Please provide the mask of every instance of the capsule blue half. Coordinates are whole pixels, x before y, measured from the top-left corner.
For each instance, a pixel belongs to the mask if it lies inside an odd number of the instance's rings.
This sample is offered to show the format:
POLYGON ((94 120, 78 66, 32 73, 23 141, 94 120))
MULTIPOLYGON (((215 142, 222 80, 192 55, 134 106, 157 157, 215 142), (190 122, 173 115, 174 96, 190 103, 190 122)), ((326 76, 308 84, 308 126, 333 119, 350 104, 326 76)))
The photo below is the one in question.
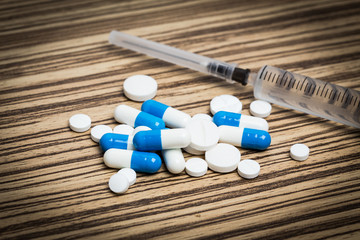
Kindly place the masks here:
POLYGON ((270 146, 271 142, 271 138, 270 134, 266 131, 256 129, 244 128, 229 126, 223 125, 218 127, 220 136, 219 140, 220 142, 232 144, 232 145, 248 149, 261 150, 265 150, 270 146))
POLYGON ((114 116, 116 121, 127 124, 133 127, 144 126, 146 126, 152 129, 161 129, 165 128, 165 123, 162 119, 148 113, 140 111, 136 109, 126 105, 121 105, 117 106, 114 112, 114 116))
POLYGON ((266 131, 254 129, 246 128, 244 128, 242 137, 241 146, 242 148, 260 150, 264 150, 268 148, 270 146, 271 142, 271 138, 270 134, 266 131))
POLYGON ((189 145, 191 140, 191 137, 189 133, 186 129, 163 129, 161 130, 157 129, 155 130, 141 131, 135 134, 133 141, 134 146, 137 150, 144 151, 151 151, 167 149, 183 148, 189 145))
POLYGON ((133 150, 132 137, 132 136, 122 134, 114 133, 105 133, 101 138, 99 143, 101 148, 104 152, 112 148, 122 149, 126 149, 133 150))
POLYGON ((250 116, 238 113, 229 112, 223 111, 218 111, 213 117, 213 122, 218 126, 226 125, 229 126, 248 128, 257 129, 261 130, 268 131, 269 128, 266 120, 262 118, 250 116))
POLYGON ((165 125, 171 128, 185 128, 187 123, 191 119, 190 115, 184 112, 178 110, 169 106, 154 100, 146 100, 142 105, 141 110, 162 119, 165 123, 165 125))
POLYGON ((165 122, 161 119, 157 117, 152 115, 145 112, 140 112, 137 116, 135 120, 134 127, 142 126, 146 126, 152 129, 164 129, 165 127, 165 122))
POLYGON ((144 102, 141 107, 141 111, 146 112, 159 118, 163 118, 165 111, 170 107, 166 105, 157 101, 153 100, 148 100, 144 102))
POLYGON ((105 152, 104 157, 104 162, 108 167, 121 169, 122 168, 131 168, 137 172, 152 173, 157 172, 160 168, 162 163, 160 158, 157 154, 149 152, 143 152, 128 150, 111 148, 105 152))

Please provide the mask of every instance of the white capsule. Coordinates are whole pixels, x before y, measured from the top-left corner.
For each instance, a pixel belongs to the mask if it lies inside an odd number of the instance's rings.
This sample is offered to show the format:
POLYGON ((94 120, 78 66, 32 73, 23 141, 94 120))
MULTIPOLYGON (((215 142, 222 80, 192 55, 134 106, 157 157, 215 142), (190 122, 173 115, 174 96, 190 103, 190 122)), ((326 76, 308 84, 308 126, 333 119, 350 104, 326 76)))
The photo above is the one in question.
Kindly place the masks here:
POLYGON ((105 152, 104 157, 104 162, 108 167, 121 169, 122 168, 133 168, 136 172, 155 173, 160 169, 161 165, 161 158, 157 154, 148 152, 143 152, 128 150, 111 148, 105 152))
POLYGON ((140 111, 136 109, 126 105, 120 105, 116 107, 114 114, 115 120, 121 123, 124 123, 129 125, 133 127, 142 126, 146 126, 151 128, 152 129, 161 129, 165 128, 165 124, 163 120, 159 118, 149 114, 145 112, 140 111))
POLYGON ((136 149, 142 151, 150 151, 168 149, 178 148, 182 148, 188 146, 191 140, 189 132, 186 129, 180 128, 176 129, 166 129, 158 130, 160 129, 145 131, 141 131, 135 134, 133 139, 133 143, 136 149))
POLYGON ((270 146, 271 140, 270 134, 266 131, 256 129, 237 127, 230 126, 224 125, 218 126, 220 138, 219 141, 224 143, 228 143, 233 145, 248 149, 264 150, 270 146))
POLYGON ((143 103, 141 109, 143 111, 162 119, 168 127, 173 128, 184 128, 189 120, 192 118, 189 114, 183 112, 164 104, 154 100, 148 100, 143 103))
POLYGON ((185 166, 185 160, 182 152, 181 149, 177 148, 173 149, 162 150, 162 153, 165 164, 169 172, 170 172, 174 174, 178 174, 180 173, 184 170, 185 166))
POLYGON ((231 126, 238 127, 248 128, 261 130, 268 131, 269 127, 268 128, 268 123, 265 119, 257 117, 250 116, 242 114, 223 111, 220 111, 215 114, 213 118, 213 122, 218 126, 225 125, 231 126))

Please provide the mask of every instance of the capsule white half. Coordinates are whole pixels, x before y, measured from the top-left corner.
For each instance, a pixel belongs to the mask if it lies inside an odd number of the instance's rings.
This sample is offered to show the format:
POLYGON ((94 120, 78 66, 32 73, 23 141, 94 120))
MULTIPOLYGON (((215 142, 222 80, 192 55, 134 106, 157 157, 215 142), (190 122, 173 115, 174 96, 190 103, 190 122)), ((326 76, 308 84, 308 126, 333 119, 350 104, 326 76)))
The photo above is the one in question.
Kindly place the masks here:
POLYGON ((133 127, 142 126, 146 126, 152 129, 163 129, 165 128, 165 124, 163 120, 159 118, 145 112, 140 111, 136 109, 126 105, 120 105, 118 106, 117 106, 114 112, 114 116, 116 121, 127 124, 133 127))
POLYGON ((141 108, 142 110, 143 111, 162 119, 168 127, 173 128, 184 128, 189 120, 192 119, 190 115, 181 111, 159 102, 154 100, 148 100, 143 103, 141 108))
POLYGON ((181 128, 177 129, 168 129, 158 130, 141 131, 135 134, 133 140, 134 147, 138 150, 143 151, 150 151, 161 150, 166 149, 181 148, 185 147, 189 145, 191 140, 189 132, 186 129, 181 128))
POLYGON ((181 149, 177 148, 173 149, 162 150, 162 153, 165 164, 169 172, 170 172, 174 174, 178 174, 184 171, 185 167, 185 160, 181 149))
POLYGON ((157 154, 148 152, 142 152, 129 150, 119 149, 115 149, 113 148, 106 151, 104 155, 104 162, 108 167, 120 169, 123 168, 131 168, 137 172, 154 173, 160 169, 161 165, 161 158, 157 154))

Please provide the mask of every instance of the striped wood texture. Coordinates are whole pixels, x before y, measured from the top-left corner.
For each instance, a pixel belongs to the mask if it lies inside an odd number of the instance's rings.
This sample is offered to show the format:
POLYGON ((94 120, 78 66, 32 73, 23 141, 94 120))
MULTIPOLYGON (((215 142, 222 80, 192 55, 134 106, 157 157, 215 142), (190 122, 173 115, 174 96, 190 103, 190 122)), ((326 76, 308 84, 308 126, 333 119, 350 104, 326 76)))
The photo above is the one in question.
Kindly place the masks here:
MULTIPOLYGON (((125 99, 121 85, 126 77, 136 74, 146 74, 155 78, 160 86, 155 99, 191 114, 209 113, 209 102, 216 95, 231 94, 241 99, 245 114, 249 114, 249 104, 253 99, 251 87, 229 84, 224 81, 108 44, 107 40, 109 32, 114 29, 228 62, 234 62, 258 72, 262 65, 268 64, 330 82, 360 90, 360 2, 352 0, 336 1, 325 0, 285 1, 258 0, 246 1, 152 1, 148 0, 130 1, 71 0, 57 1, 36 0, 32 1, 2 0, 0 6, 0 120, 1 124, 0 211, 0 239, 116 239, 218 239, 222 238, 241 239, 360 239, 360 130, 273 105, 272 115, 268 119, 272 141, 271 148, 261 152, 241 149, 242 158, 256 159, 261 164, 261 175, 253 180, 243 180, 237 173, 221 174, 210 171, 202 178, 191 178, 185 174, 171 175, 164 167, 155 175, 138 174, 137 183, 124 195, 118 196, 109 191, 107 181, 116 170, 108 168, 102 163, 102 154, 97 145, 90 139, 89 132, 73 133, 68 126, 68 118, 77 112, 91 115, 93 126, 100 124, 116 125, 113 115, 114 108, 121 103, 140 108, 141 104, 125 99), (307 144, 312 152, 310 158, 302 163, 289 159, 289 147, 298 141, 307 144)), ((192 156, 185 154, 186 160, 192 156)))

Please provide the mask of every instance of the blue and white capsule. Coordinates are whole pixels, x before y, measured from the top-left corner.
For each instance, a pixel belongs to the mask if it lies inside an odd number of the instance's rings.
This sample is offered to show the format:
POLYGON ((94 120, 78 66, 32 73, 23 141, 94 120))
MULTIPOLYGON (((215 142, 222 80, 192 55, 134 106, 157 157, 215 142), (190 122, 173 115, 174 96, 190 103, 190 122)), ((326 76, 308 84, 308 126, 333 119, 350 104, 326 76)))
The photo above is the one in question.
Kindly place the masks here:
POLYGON ((113 168, 121 169, 122 168, 131 168, 137 172, 151 173, 155 173, 160 169, 161 165, 161 158, 157 154, 153 153, 146 152, 142 152, 130 150, 118 149, 113 148, 106 151, 104 155, 104 162, 108 167, 113 168))
POLYGON ((231 144, 235 146, 241 147, 246 149, 263 150, 267 149, 271 143, 271 139, 270 134, 266 131, 256 129, 236 127, 223 125, 218 127, 220 137, 219 141, 225 143, 231 144))
POLYGON ((120 149, 131 150, 135 150, 134 146, 133 145, 133 137, 132 135, 128 135, 115 133, 105 133, 101 138, 99 143, 102 150, 105 152, 109 149, 113 148, 120 149))
POLYGON ((136 109, 126 105, 120 105, 116 107, 114 114, 115 120, 121 123, 125 123, 133 127, 142 126, 146 126, 152 129, 161 129, 165 128, 165 124, 163 120, 157 117, 152 115, 145 112, 140 111, 136 109))
POLYGON ((189 145, 191 140, 191 137, 189 133, 186 129, 178 128, 180 129, 168 129, 158 130, 160 129, 145 131, 141 131, 135 134, 133 141, 134 146, 137 150, 142 151, 151 151, 167 149, 181 148, 185 147, 189 145))
POLYGON ((254 117, 238 113, 235 113, 223 111, 218 111, 213 117, 213 122, 218 126, 224 125, 238 127, 257 129, 259 130, 268 131, 269 127, 268 128, 268 123, 265 119, 257 117, 254 117))
POLYGON ((164 104, 154 100, 146 100, 142 105, 141 110, 157 117, 162 119, 168 127, 173 128, 185 128, 185 127, 187 123, 191 118, 192 117, 188 114, 183 112, 164 104))

